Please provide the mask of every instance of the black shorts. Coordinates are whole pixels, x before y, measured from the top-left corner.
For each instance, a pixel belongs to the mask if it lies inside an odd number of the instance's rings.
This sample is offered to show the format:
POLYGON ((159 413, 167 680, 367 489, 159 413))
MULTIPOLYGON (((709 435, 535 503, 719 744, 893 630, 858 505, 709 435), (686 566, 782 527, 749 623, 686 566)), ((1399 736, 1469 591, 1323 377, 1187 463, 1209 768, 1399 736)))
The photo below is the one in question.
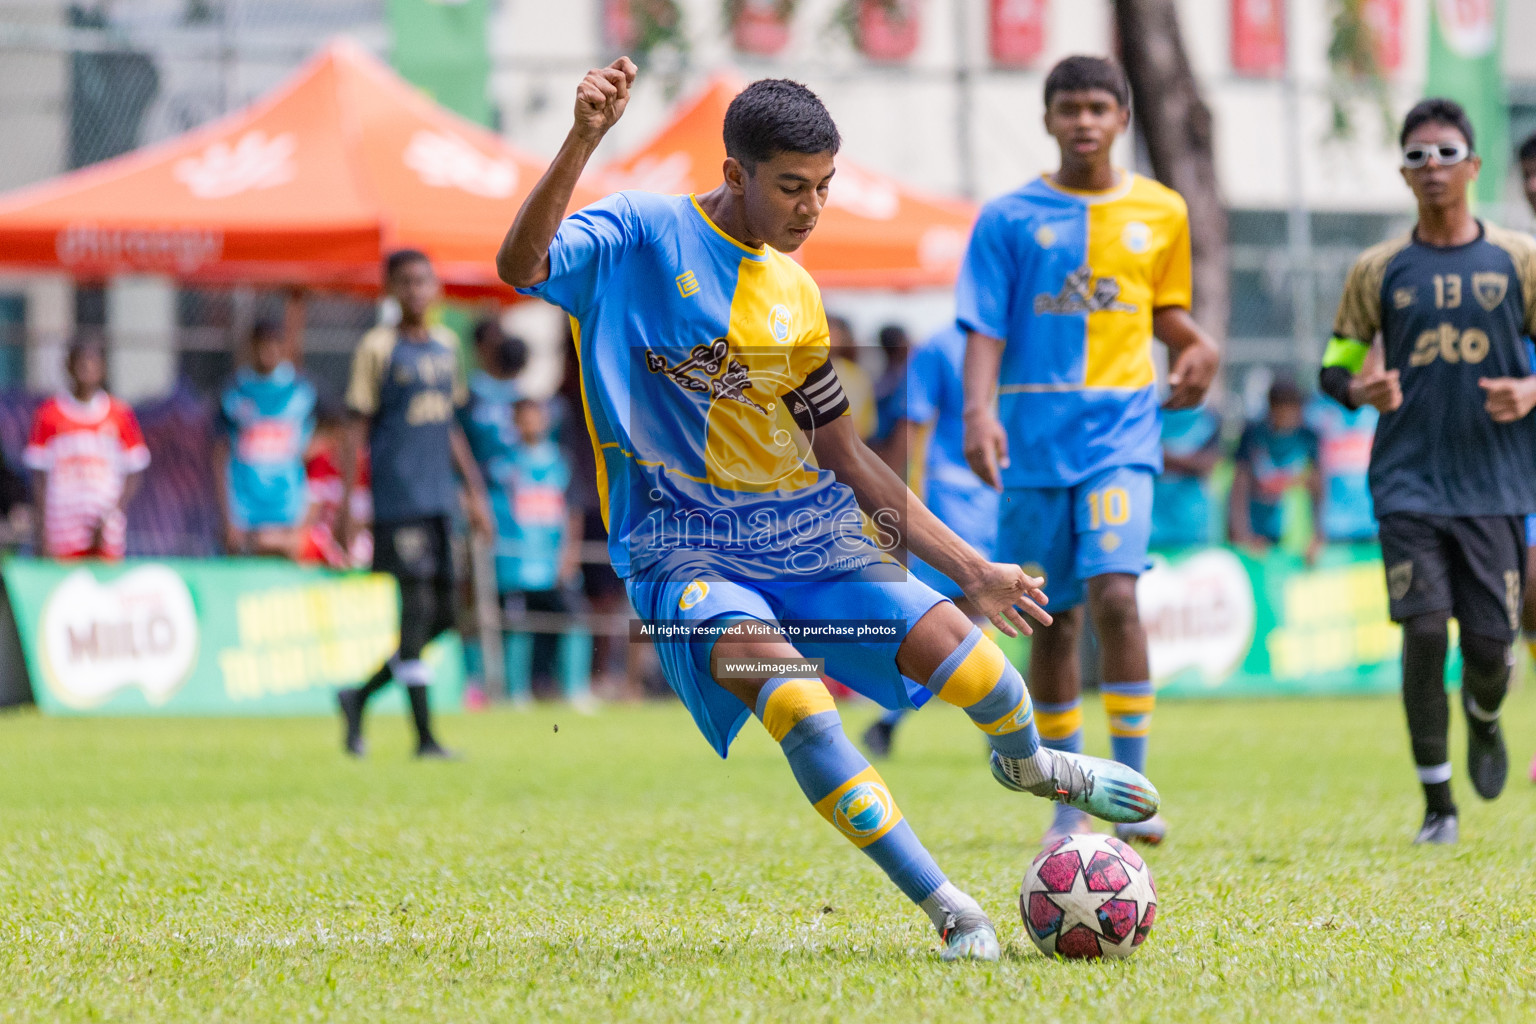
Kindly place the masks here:
POLYGON ((401 580, 436 583, 452 587, 454 576, 449 521, 446 515, 412 520, 374 524, 373 571, 391 574, 401 580))
POLYGON ((1523 581, 1527 557, 1524 516, 1470 516, 1462 517, 1393 513, 1380 517, 1380 540, 1386 572, 1391 617, 1396 623, 1425 613, 1448 612, 1457 619, 1463 632, 1506 643, 1512 641, 1519 630, 1523 581))

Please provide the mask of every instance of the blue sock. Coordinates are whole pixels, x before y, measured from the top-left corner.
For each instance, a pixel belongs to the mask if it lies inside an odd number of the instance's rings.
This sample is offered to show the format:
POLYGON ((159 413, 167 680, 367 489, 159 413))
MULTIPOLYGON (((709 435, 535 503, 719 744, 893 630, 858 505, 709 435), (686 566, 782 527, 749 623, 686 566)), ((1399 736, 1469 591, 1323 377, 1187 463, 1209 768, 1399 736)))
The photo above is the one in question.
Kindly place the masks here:
POLYGON ((1032 758, 1040 746, 1032 703, 1019 673, 1003 654, 1000 648, 978 628, 974 629, 939 666, 925 685, 942 701, 962 708, 980 730, 986 734, 990 745, 1001 756, 1022 761, 1032 758))
POLYGON ((824 685, 817 679, 771 679, 761 690, 755 711, 783 752, 803 793, 821 815, 876 862, 909 899, 922 906, 947 880, 902 815, 882 778, 845 735, 838 712, 824 685))
POLYGON ((1101 697, 1108 719, 1111 750, 1113 759, 1139 772, 1144 772, 1151 718, 1155 703, 1155 691, 1150 681, 1101 683, 1101 697))

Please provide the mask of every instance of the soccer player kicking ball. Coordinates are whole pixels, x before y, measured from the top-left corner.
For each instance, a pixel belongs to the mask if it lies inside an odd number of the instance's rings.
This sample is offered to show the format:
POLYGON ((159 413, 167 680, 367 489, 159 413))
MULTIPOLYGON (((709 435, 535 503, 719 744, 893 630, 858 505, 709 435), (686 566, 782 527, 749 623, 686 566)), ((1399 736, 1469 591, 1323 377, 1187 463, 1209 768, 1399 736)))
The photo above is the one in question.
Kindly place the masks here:
POLYGON ((825 659, 826 672, 887 707, 914 707, 933 696, 962 708, 990 740, 992 773, 1005 787, 1062 801, 1111 820, 1140 820, 1156 812, 1157 792, 1142 776, 1117 764, 1041 748, 1024 684, 993 643, 948 601, 906 573, 866 535, 861 507, 888 537, 904 535, 911 550, 953 579, 1000 630, 1028 629, 1024 611, 1046 622, 1039 585, 1016 565, 991 564, 976 554, 912 497, 896 474, 857 439, 829 354, 829 329, 816 285, 788 256, 808 238, 826 201, 840 139, 829 113, 809 90, 791 81, 758 81, 733 100, 725 119, 724 183, 704 196, 670 196, 622 191, 562 220, 574 186, 595 147, 625 110, 636 67, 625 57, 586 76, 577 89, 574 125, 553 163, 520 210, 496 259, 501 279, 570 312, 579 356, 587 425, 597 454, 612 560, 659 651, 666 677, 720 756, 754 712, 781 748, 807 800, 931 917, 942 938, 944 959, 998 959, 994 926, 976 902, 949 882, 919 841, 878 774, 849 741, 827 689, 812 672, 754 673, 754 666, 804 657, 825 659), (826 630, 851 624, 864 635, 833 637, 826 630))
POLYGON ((1458 836, 1457 810, 1451 796, 1445 665, 1450 615, 1459 619, 1463 666, 1462 700, 1469 732, 1467 768, 1474 788, 1483 799, 1497 798, 1506 783, 1507 758, 1498 718, 1510 677, 1526 556, 1524 516, 1536 509, 1536 419, 1528 415, 1536 402, 1530 336, 1536 327, 1536 241, 1479 221, 1469 212, 1468 189, 1480 170, 1471 124, 1459 104, 1428 98, 1409 110, 1401 130, 1402 174, 1418 201, 1418 222, 1410 234, 1365 251, 1349 275, 1319 379, 1322 389, 1350 409, 1369 404, 1381 411, 1369 471, 1386 572, 1391 618, 1403 626, 1403 695, 1415 763, 1428 807, 1416 843, 1454 844, 1458 836), (1379 334, 1385 366, 1366 369, 1367 352, 1379 334))
MULTIPOLYGON (((984 206, 972 236, 957 288, 957 322, 969 335, 965 366, 965 451, 978 476, 1002 493, 997 557, 1043 575, 1053 597, 1054 622, 1036 633, 1030 650, 1030 690, 1037 697, 1037 725, 1047 747, 1072 753, 1082 751, 1079 645, 1084 597, 1100 640, 1104 701, 1114 758, 1138 772, 1143 770, 1154 699, 1145 634, 1136 606, 1136 579, 1147 566, 1154 478, 1163 466, 1152 344, 1154 334, 1172 350, 1170 410, 1198 406, 1219 367, 1218 347, 1190 318, 1191 264, 1186 206, 1176 192, 1113 165, 1112 144, 1128 128, 1130 90, 1121 68, 1103 59, 1076 55, 1053 67, 1045 82, 1045 126, 1060 148, 1060 169, 984 206)), ((1158 817, 1116 825, 1120 839, 1159 843, 1167 825, 1158 817)), ((1045 841, 1089 827, 1080 808, 1059 806, 1045 841)))

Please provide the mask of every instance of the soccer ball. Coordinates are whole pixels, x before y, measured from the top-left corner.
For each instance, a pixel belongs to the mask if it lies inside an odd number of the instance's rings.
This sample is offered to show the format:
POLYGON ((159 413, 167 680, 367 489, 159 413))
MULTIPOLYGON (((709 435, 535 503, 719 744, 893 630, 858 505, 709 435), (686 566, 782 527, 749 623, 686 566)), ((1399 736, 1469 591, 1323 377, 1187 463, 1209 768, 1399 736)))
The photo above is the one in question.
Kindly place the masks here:
POLYGON ((1031 863, 1020 892, 1020 911, 1029 936, 1042 953, 1070 958, 1128 957, 1143 943, 1153 927, 1156 913, 1156 893, 1150 870, 1138 853, 1116 838, 1099 833, 1065 836, 1043 850, 1031 863))

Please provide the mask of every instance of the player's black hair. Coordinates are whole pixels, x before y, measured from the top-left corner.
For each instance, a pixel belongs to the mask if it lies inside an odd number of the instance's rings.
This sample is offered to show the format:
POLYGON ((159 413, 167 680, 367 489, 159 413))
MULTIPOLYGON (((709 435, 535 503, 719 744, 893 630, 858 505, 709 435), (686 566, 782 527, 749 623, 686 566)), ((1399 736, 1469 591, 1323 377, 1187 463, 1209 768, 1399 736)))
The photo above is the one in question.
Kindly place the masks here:
POLYGON ((504 334, 499 321, 494 318, 485 318, 476 323, 472 333, 475 346, 494 345, 495 349, 493 363, 499 373, 508 377, 514 377, 520 374, 526 366, 528 359, 528 345, 521 337, 504 334))
POLYGON ((882 327, 878 333, 878 342, 882 349, 888 353, 898 349, 905 349, 910 347, 910 340, 906 329, 898 324, 889 324, 882 327))
POLYGON ((419 250, 406 248, 393 251, 386 256, 384 263, 384 276, 386 282, 392 281, 397 273, 407 265, 417 262, 421 262, 430 265, 430 258, 423 252, 419 250))
POLYGON ((282 333, 281 325, 276 321, 268 319, 259 319, 253 325, 250 332, 250 341, 253 346, 260 341, 281 337, 282 333))
POLYGON ((1410 134, 1419 127, 1428 123, 1442 124, 1457 129, 1463 136, 1470 151, 1477 152, 1473 126, 1463 107, 1454 100, 1441 97, 1425 98, 1415 104, 1405 116, 1399 138, 1400 147, 1405 145, 1410 134))
POLYGON ((753 83, 733 99, 724 117, 723 134, 727 155, 741 163, 750 175, 758 164, 781 152, 810 154, 839 152, 841 140, 836 125, 820 99, 807 86, 785 79, 764 79, 753 83))
POLYGON ((546 410, 546 403, 542 400, 530 397, 524 397, 518 399, 512 403, 512 407, 514 415, 523 410, 528 409, 546 410))
POLYGON ((1071 92, 1095 89, 1105 91, 1114 96, 1121 107, 1129 108, 1131 100, 1130 86, 1123 70, 1117 63, 1105 58, 1082 55, 1074 55, 1063 59, 1054 66, 1048 74, 1044 86, 1044 103, 1048 109, 1054 95, 1060 92, 1071 92))
POLYGON ((1519 161, 1536 160, 1536 133, 1531 133, 1520 145, 1517 152, 1517 157, 1519 161))
POLYGON ((1286 376, 1281 376, 1274 380, 1268 391, 1268 403, 1271 407, 1280 406, 1301 406, 1304 401, 1304 394, 1296 381, 1286 376))

